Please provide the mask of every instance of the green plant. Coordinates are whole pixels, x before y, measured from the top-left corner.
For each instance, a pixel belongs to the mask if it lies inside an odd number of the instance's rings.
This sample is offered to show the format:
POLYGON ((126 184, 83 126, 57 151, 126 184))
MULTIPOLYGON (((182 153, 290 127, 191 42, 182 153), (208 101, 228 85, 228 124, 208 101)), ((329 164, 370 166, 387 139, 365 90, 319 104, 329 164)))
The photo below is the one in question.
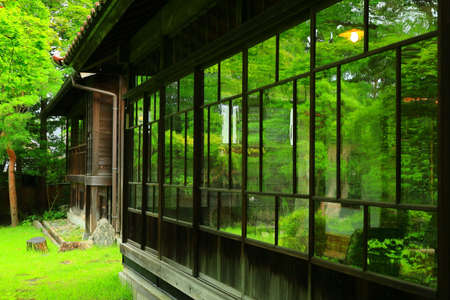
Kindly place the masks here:
POLYGON ((32 214, 26 217, 21 223, 23 225, 28 225, 32 224, 34 220, 44 221, 42 220, 48 221, 65 218, 67 217, 67 212, 64 210, 46 210, 42 215, 36 214, 32 214))
MULTIPOLYGON (((309 209, 305 207, 296 210, 288 215, 280 218, 280 229, 281 229, 279 242, 280 246, 303 252, 308 252, 309 230, 309 209)), ((321 256, 325 250, 326 245, 325 224, 325 216, 320 213, 316 213, 315 218, 315 232, 316 236, 315 243, 315 254, 321 256)))
POLYGON ((67 212, 63 210, 49 210, 44 212, 43 217, 42 215, 43 220, 53 220, 65 218, 67 217, 67 212))
POLYGON ((368 258, 369 270, 379 273, 393 276, 398 277, 400 269, 400 261, 402 256, 402 252, 404 247, 404 241, 401 239, 388 239, 380 240, 376 239, 372 239, 368 241, 368 258))

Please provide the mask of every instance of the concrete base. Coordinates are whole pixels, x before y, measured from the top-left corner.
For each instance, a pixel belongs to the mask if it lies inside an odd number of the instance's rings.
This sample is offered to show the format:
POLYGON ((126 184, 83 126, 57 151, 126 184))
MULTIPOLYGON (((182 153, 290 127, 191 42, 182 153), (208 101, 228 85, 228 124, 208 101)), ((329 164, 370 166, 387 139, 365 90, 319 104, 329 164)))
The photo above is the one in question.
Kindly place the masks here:
POLYGON ((138 300, 174 300, 174 299, 154 285, 135 272, 125 266, 124 267, 123 271, 119 273, 119 277, 122 283, 127 285, 131 287, 133 292, 133 299, 138 300))

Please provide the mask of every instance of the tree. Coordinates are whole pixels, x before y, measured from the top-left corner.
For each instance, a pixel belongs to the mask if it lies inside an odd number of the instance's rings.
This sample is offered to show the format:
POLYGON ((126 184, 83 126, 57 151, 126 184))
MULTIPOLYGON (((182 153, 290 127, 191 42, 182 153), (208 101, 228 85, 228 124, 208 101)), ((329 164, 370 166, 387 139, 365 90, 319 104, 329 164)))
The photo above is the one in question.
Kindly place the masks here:
POLYGON ((28 129, 29 122, 32 118, 31 108, 39 101, 40 97, 44 97, 60 83, 60 76, 50 60, 49 51, 51 42, 54 37, 54 32, 50 28, 50 16, 47 9, 41 1, 22 1, 4 1, 0 7, 0 130, 1 134, 0 143, 0 151, 7 154, 9 161, 9 171, 8 175, 10 202, 11 218, 11 226, 17 226, 18 220, 17 197, 15 183, 15 169, 17 157, 17 151, 21 149, 31 141, 31 135, 28 129))

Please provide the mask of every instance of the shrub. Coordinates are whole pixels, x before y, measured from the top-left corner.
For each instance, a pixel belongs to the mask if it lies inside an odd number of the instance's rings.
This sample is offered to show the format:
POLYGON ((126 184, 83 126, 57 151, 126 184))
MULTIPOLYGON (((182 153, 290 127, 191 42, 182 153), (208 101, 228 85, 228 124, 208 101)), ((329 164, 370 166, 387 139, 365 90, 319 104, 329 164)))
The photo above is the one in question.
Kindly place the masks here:
MULTIPOLYGON (((280 227, 283 231, 280 235, 279 245, 291 249, 302 252, 308 252, 309 230, 309 209, 305 207, 296 210, 290 214, 280 218, 280 227)), ((316 213, 315 218, 315 251, 316 255, 322 255, 326 246, 325 223, 325 216, 319 213, 316 213)))

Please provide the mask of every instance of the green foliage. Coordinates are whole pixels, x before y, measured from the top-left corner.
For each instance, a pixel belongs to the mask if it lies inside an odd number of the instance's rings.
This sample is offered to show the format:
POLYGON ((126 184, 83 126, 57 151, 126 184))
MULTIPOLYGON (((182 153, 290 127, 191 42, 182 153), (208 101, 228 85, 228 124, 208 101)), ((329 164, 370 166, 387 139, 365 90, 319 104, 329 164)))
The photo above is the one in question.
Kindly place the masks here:
POLYGON ((31 108, 38 103, 40 97, 44 97, 51 91, 56 89, 59 83, 59 75, 52 63, 49 54, 53 32, 50 28, 50 16, 46 7, 39 1, 4 1, 4 7, 0 9, 0 67, 1 71, 0 76, 0 130, 2 134, 0 141, 0 150, 3 154, 6 148, 18 149, 30 142, 32 136, 28 129, 28 125, 32 118, 31 108))
POLYGON ((69 0, 65 1, 51 0, 41 0, 47 7, 52 17, 50 26, 56 33, 53 42, 53 50, 55 51, 66 52, 70 44, 83 24, 87 20, 87 16, 90 14, 90 10, 94 5, 96 0, 69 0))
POLYGON ((67 216, 67 211, 63 209, 59 209, 57 210, 48 210, 44 211, 42 215, 34 214, 28 216, 22 221, 22 225, 30 225, 32 224, 34 220, 45 221, 49 221, 66 218, 67 216))

